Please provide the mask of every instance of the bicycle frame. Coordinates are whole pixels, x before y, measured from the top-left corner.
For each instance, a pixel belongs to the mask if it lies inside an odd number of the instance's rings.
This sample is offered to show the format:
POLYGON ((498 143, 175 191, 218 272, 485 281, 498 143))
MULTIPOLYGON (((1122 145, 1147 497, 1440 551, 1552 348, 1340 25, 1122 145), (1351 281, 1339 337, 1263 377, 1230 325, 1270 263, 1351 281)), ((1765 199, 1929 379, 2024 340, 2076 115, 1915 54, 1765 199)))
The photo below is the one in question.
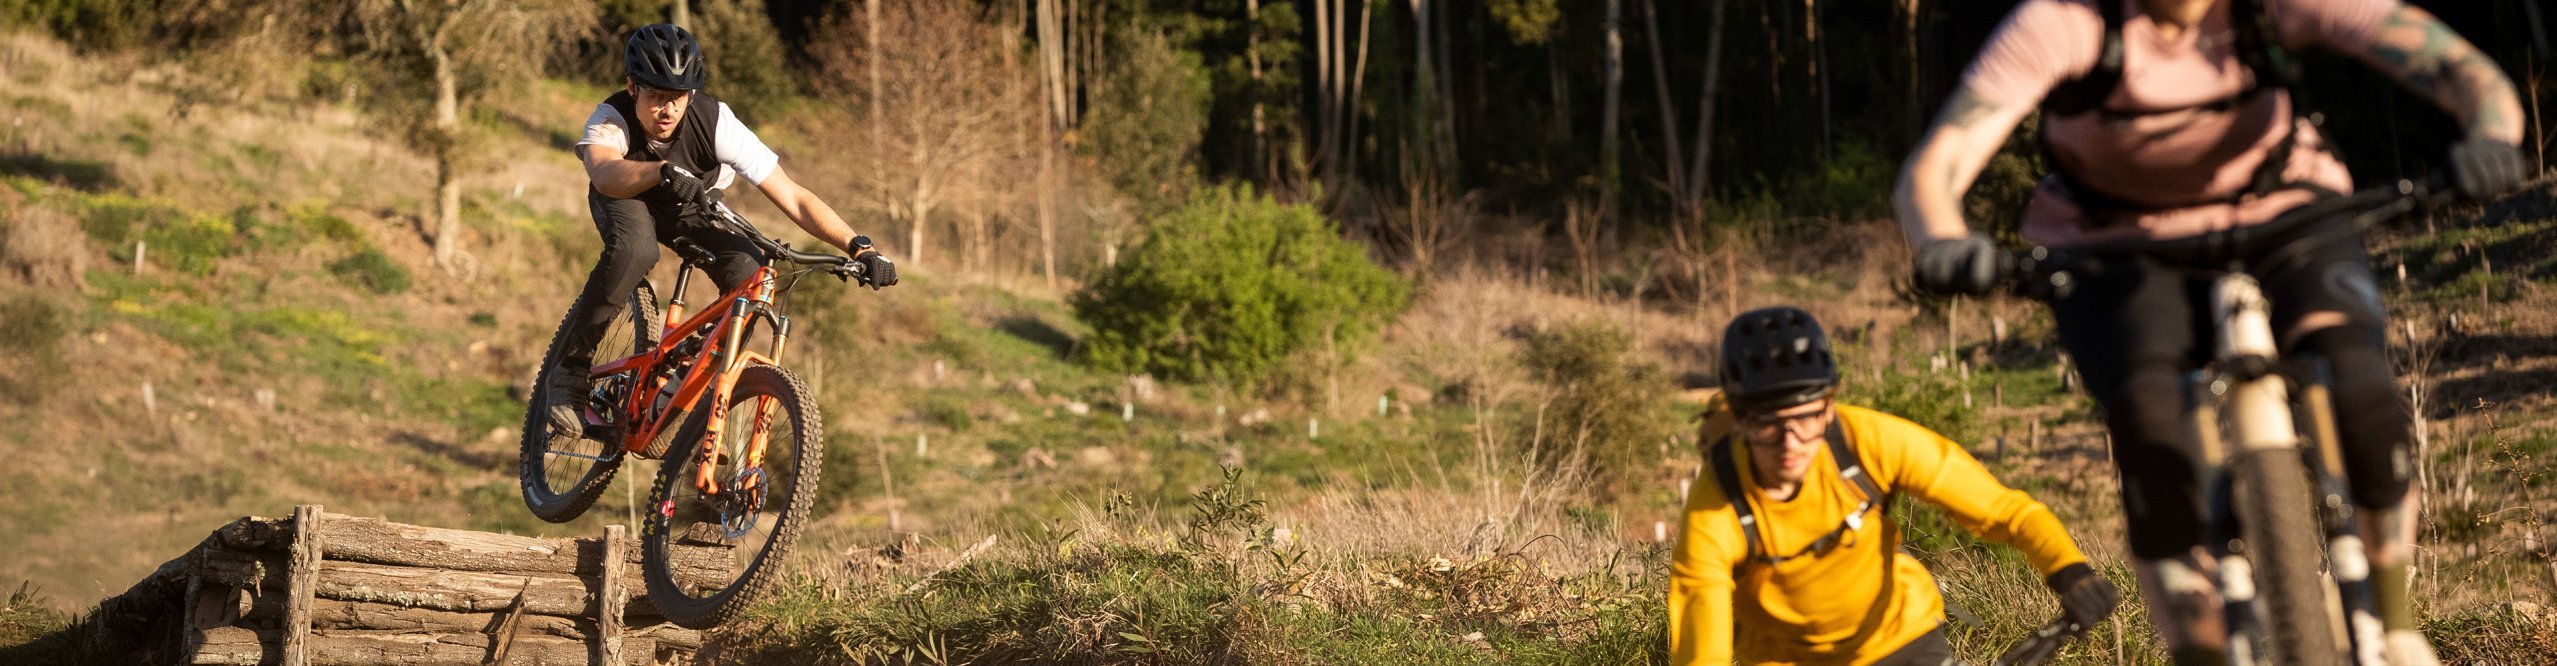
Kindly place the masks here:
MULTIPOLYGON (((636 355, 597 364, 590 369, 590 376, 601 377, 630 372, 635 379, 621 409, 623 427, 621 447, 626 452, 644 452, 665 427, 679 427, 668 417, 688 413, 705 396, 712 400, 702 441, 720 442, 734 385, 742 371, 756 364, 779 366, 788 342, 789 320, 773 308, 777 277, 773 267, 764 266, 715 304, 685 320, 683 294, 694 268, 688 260, 677 278, 664 319, 669 323, 663 327, 657 346, 636 355), (678 360, 680 376, 665 381, 678 383, 672 399, 661 408, 653 400, 667 385, 656 378, 663 364, 696 333, 702 333, 702 348, 678 360), (773 353, 769 356, 744 348, 744 334, 757 318, 772 323, 773 353)), ((758 400, 756 419, 742 455, 745 470, 760 467, 775 406, 771 399, 758 400)), ((712 475, 715 465, 700 464, 695 486, 706 495, 716 495, 720 489, 712 475)), ((706 459, 717 452, 706 445, 699 450, 706 459)))

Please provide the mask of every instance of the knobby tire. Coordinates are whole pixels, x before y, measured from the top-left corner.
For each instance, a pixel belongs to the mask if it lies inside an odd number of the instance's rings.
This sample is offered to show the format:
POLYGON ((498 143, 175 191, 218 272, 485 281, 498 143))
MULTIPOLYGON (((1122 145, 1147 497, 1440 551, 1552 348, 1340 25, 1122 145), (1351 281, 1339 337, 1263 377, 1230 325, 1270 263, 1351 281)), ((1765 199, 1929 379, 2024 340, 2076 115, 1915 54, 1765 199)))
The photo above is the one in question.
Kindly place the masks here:
MULTIPOLYGON (((519 460, 519 483, 525 503, 532 514, 546 522, 565 523, 582 516, 607 489, 624 458, 614 455, 620 443, 584 439, 568 442, 556 442, 550 430, 547 387, 550 373, 558 366, 577 316, 587 305, 581 297, 555 330, 535 377, 522 429, 519 460), (590 451, 606 460, 588 461, 548 455, 555 448, 575 448, 582 454, 590 451), (552 464, 568 465, 556 471, 574 470, 581 461, 585 469, 572 478, 553 474, 552 464), (567 480, 565 485, 554 481, 554 475, 567 480)), ((652 287, 644 281, 635 288, 626 306, 614 315, 592 358, 606 360, 628 356, 656 346, 663 327, 652 287), (630 347, 620 348, 614 340, 627 337, 630 347)), ((617 416, 618 406, 605 413, 617 416)))
MULTIPOLYGON (((710 410, 699 407, 662 464, 649 499, 642 529, 642 565, 650 601, 669 621, 688 628, 707 629, 727 623, 760 598, 779 579, 782 564, 817 493, 822 451, 822 424, 813 395, 798 377, 780 368, 758 365, 743 370, 734 388, 720 443, 700 436, 710 410), (750 528, 748 532, 764 531, 764 541, 745 554, 735 545, 685 548, 693 552, 679 554, 680 540, 704 518, 718 519, 709 499, 700 496, 693 484, 702 446, 720 446, 723 452, 749 434, 760 397, 778 400, 763 459, 767 495, 758 513, 771 521, 768 528, 750 528), (678 566, 702 562, 726 560, 725 582, 715 588, 678 581, 678 566)), ((715 474, 724 480, 732 473, 724 464, 715 474)))

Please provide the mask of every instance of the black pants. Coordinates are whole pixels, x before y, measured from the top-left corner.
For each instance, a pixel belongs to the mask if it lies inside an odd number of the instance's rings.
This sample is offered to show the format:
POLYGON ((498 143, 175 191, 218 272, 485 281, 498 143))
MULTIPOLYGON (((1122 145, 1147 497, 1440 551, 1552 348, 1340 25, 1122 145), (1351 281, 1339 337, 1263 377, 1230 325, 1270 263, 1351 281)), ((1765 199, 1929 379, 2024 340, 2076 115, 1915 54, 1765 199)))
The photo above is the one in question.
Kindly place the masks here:
POLYGON ((674 205, 654 205, 635 199, 610 198, 589 190, 590 212, 605 245, 576 302, 570 320, 579 323, 562 363, 568 367, 590 367, 592 353, 614 316, 628 301, 633 289, 646 278, 659 257, 659 244, 685 238, 711 252, 716 259, 705 268, 722 294, 745 282, 766 260, 759 248, 745 238, 682 219, 674 205))
POLYGON ((1921 635, 1894 652, 1874 662, 1868 666, 1955 666, 1963 663, 1956 658, 1940 627, 1921 635))
MULTIPOLYGON (((2210 276, 2191 269, 2228 266, 2226 259, 2109 256, 2100 269, 2082 276, 2074 292, 2053 305, 2060 334, 2112 432, 2132 552, 2145 560, 2182 554, 2203 541, 2204 505, 2190 450, 2183 377, 2209 359, 2215 340, 2209 300, 2210 276)), ((2253 242, 2236 257, 2259 282, 2271 305, 2271 324, 2285 358, 2315 356, 2326 360, 2348 482, 2354 503, 2370 509, 2395 505, 2407 492, 2412 471, 2408 409, 2397 389, 2384 347, 2386 316, 2359 234, 2341 232, 2337 223, 2306 224, 2289 237, 2253 242), (2333 311, 2346 315, 2346 323, 2291 340, 2291 330, 2305 315, 2333 311)))

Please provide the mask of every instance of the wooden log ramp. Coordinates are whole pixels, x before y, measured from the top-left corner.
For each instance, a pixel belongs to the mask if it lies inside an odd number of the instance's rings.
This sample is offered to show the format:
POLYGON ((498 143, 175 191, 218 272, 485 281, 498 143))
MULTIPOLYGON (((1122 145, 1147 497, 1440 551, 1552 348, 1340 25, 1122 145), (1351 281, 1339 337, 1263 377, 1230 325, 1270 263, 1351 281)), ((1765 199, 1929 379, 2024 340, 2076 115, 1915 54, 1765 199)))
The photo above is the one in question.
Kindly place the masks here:
MULTIPOLYGON (((639 548, 621 526, 609 526, 598 538, 548 539, 417 526, 327 512, 307 504, 287 518, 244 517, 214 531, 201 544, 102 606, 93 626, 99 643, 130 646, 125 658, 132 663, 310 666, 400 664, 573 664, 668 665, 689 663, 702 644, 700 632, 667 624, 648 602, 639 571, 639 548)), ((725 575, 723 555, 704 549, 678 553, 678 576, 725 575)))

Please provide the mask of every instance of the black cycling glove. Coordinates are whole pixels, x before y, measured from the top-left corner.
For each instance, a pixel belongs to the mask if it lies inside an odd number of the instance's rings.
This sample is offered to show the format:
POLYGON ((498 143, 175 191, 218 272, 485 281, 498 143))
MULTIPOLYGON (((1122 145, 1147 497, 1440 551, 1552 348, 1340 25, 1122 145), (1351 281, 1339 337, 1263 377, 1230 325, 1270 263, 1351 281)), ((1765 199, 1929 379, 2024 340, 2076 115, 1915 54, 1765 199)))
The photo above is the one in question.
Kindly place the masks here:
POLYGON ((853 258, 853 262, 863 265, 863 282, 875 290, 883 287, 892 286, 898 283, 895 267, 883 254, 875 251, 870 251, 853 258))
POLYGON ((1920 289, 1932 292, 1977 295, 1989 293, 1997 284, 1998 253, 1994 242, 1988 237, 1975 233, 1963 237, 1928 241, 1917 249, 1916 282, 1920 289))
POLYGON ((710 188, 710 183, 680 166, 668 162, 661 165, 661 188, 681 202, 688 204, 698 201, 710 188))
POLYGON ((2500 140, 2478 136, 2472 136, 2453 145, 2449 153, 2452 180, 2461 195, 2474 202, 2485 203, 2520 189, 2534 174, 2535 170, 2518 146, 2500 140))
POLYGON ((2049 576, 2046 583, 2057 596, 2066 619, 2081 630, 2093 628, 2108 618, 2120 603, 2120 596, 2117 587, 2084 562, 2067 566, 2049 576))

